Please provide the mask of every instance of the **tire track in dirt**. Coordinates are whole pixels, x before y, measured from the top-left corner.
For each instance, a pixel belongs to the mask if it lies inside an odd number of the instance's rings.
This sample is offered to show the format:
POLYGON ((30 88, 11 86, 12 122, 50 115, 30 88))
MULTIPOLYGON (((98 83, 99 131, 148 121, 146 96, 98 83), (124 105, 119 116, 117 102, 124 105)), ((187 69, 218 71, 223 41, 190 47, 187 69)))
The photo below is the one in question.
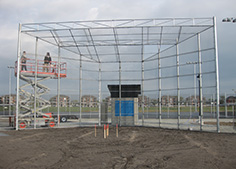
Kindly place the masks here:
POLYGON ((13 142, 27 139, 37 138, 37 137, 45 135, 44 133, 38 133, 34 134, 26 136, 19 138, 14 138, 8 141, 13 142))
POLYGON ((220 169, 220 167, 219 167, 221 162, 219 158, 217 157, 219 156, 218 153, 211 149, 205 145, 204 144, 204 143, 199 142, 193 139, 187 135, 185 133, 184 137, 188 140, 190 144, 199 148, 204 151, 211 156, 212 156, 212 160, 208 161, 208 163, 210 163, 218 169, 220 169))
POLYGON ((218 154, 207 147, 201 144, 201 143, 194 140, 190 137, 188 135, 184 135, 184 136, 191 144, 196 146, 200 148, 201 149, 202 149, 208 153, 209 154, 213 156, 214 157, 218 156, 216 155, 218 154))
POLYGON ((70 144, 74 143, 80 139, 81 139, 94 133, 94 131, 90 131, 92 132, 88 132, 73 139, 69 141, 68 139, 66 142, 68 144, 62 144, 60 149, 59 149, 62 154, 62 157, 55 163, 48 168, 51 169, 55 168, 56 169, 61 168, 65 168, 64 166, 65 162, 67 162, 71 160, 69 159, 78 158, 73 155, 73 151, 69 151, 71 150, 70 145, 70 144))

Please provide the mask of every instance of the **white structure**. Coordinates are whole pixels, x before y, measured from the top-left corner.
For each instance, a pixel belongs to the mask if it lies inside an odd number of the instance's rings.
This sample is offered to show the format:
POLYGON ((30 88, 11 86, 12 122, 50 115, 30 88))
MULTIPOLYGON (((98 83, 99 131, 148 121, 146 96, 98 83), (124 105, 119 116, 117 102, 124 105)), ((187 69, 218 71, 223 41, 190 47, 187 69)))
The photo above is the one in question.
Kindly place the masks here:
MULTIPOLYGON (((217 123, 215 130, 219 132, 219 88, 218 65, 218 55, 215 18, 211 18, 173 18, 139 19, 105 20, 61 22, 33 23, 19 24, 18 54, 18 63, 20 63, 21 52, 28 47, 24 43, 29 43, 29 38, 33 39, 32 43, 36 50, 32 52, 36 60, 40 53, 45 53, 45 49, 49 49, 54 52, 54 59, 56 59, 59 65, 63 62, 67 62, 67 81, 57 77, 57 83, 53 85, 59 98, 62 89, 66 92, 76 93, 80 102, 79 117, 79 125, 83 124, 83 113, 81 98, 84 95, 92 95, 98 98, 99 106, 96 119, 98 124, 101 125, 101 105, 104 99, 109 96, 109 90, 105 87, 109 84, 119 84, 119 97, 121 100, 121 84, 140 84, 141 88, 142 104, 145 96, 159 101, 155 109, 142 105, 139 111, 141 119, 141 124, 145 125, 151 117, 156 125, 161 127, 165 122, 165 111, 162 105, 160 97, 167 95, 177 96, 177 104, 172 112, 172 116, 176 117, 173 126, 180 129, 183 124, 181 121, 182 112, 180 102, 180 98, 184 96, 189 97, 190 94, 194 94, 196 90, 199 91, 200 101, 200 110, 199 117, 202 122, 204 113, 202 97, 209 98, 214 96, 216 103, 216 114, 215 119, 217 123), (196 62, 196 72, 193 72, 193 66, 188 62, 196 62), (194 83, 193 76, 198 80, 199 86, 194 83), (43 44, 39 50, 39 42, 43 44)), ((17 107, 17 119, 20 113, 20 104, 19 100, 20 90, 20 65, 18 65, 17 75, 17 94, 18 98, 17 107)), ((203 126, 199 125, 199 130, 203 130, 203 126)), ((35 76, 35 84, 37 81, 37 76, 35 76)), ((37 106, 35 102, 35 110, 37 106)))

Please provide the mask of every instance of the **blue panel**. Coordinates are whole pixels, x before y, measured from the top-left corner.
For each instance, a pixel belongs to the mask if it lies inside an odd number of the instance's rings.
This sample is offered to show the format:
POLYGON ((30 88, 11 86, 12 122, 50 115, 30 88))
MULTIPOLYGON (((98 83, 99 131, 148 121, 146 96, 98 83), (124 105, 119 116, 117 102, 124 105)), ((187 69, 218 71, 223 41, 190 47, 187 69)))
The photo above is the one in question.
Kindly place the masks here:
MULTIPOLYGON (((134 116, 134 101, 121 101, 121 116, 134 116)), ((115 116, 119 116, 119 101, 117 101, 119 100, 115 101, 115 116)))

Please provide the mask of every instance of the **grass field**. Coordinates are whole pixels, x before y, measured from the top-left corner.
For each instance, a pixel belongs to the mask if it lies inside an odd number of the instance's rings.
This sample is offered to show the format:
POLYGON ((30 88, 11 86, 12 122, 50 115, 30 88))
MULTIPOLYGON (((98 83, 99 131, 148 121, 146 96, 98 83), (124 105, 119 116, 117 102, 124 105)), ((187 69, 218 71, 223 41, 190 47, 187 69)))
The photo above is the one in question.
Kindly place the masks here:
MULTIPOLYGON (((60 107, 60 112, 80 112, 80 108, 78 107, 60 107)), ((99 108, 97 107, 82 107, 81 113, 82 112, 98 112, 99 110, 99 108)), ((193 105, 192 107, 186 106, 181 106, 180 109, 181 112, 194 112, 195 108, 193 105)), ((173 107, 169 107, 169 108, 165 106, 162 106, 162 112, 177 112, 177 106, 173 107)), ((157 112, 159 111, 159 107, 145 107, 144 110, 144 112, 157 112)), ((208 106, 204 106, 203 108, 203 112, 214 112, 216 108, 214 107, 208 106)), ((57 112, 58 108, 56 107, 50 107, 42 110, 44 111, 42 112, 57 112)), ((8 107, 9 106, 0 106, 0 111, 5 111, 7 112, 9 110, 8 107)), ((225 106, 220 106, 220 112, 225 112, 225 106)), ((227 109, 228 112, 232 112, 233 108, 232 106, 228 106, 227 109)), ((139 112, 142 112, 142 107, 139 107, 139 112)), ((109 113, 111 111, 111 107, 109 107, 108 109, 109 113)), ((11 110, 15 110, 16 109, 12 106, 11 110)), ((199 111, 199 107, 197 107, 197 111, 199 111)), ((24 111, 23 109, 22 111, 24 111)))
MULTIPOLYGON (((61 107, 60 110, 60 112, 80 112, 80 108, 78 107, 61 107)), ((91 107, 93 108, 87 107, 82 107, 81 113, 82 112, 98 112, 99 110, 99 108, 97 107, 91 107)), ((176 112, 177 110, 177 106, 175 107, 162 107, 162 112, 176 112)), ((144 110, 144 112, 157 112, 159 111, 159 107, 145 107, 144 110)), ((189 107, 180 107, 180 111, 183 112, 188 112, 192 111, 192 113, 195 109, 196 108, 192 106, 191 108, 189 107)), ((204 106, 203 108, 203 112, 214 112, 216 108, 208 106, 204 106)), ((46 112, 46 111, 51 112, 57 112, 57 107, 51 107, 43 110, 46 112)), ((228 106, 227 109, 228 112, 232 112, 232 106, 228 106)), ((225 112, 225 107, 220 107, 220 112, 225 112)), ((142 112, 142 107, 139 107, 139 112, 142 112)), ((109 107, 108 109, 109 113, 111 111, 111 107, 109 107)), ((197 111, 199 111, 199 109, 197 106, 197 111)))

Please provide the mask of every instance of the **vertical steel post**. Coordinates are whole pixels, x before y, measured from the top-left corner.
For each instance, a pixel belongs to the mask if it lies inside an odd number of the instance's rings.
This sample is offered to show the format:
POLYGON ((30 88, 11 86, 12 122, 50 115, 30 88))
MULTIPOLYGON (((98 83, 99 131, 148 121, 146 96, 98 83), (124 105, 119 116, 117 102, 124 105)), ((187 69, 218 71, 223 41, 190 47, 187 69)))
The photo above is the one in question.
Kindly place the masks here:
POLYGON ((141 65, 141 69, 142 73, 141 78, 141 84, 142 82, 141 87, 142 101, 142 126, 144 126, 144 101, 145 103, 144 98, 144 53, 143 38, 143 27, 142 30, 142 41, 141 56, 141 63, 142 61, 141 65))
POLYGON ((159 99, 158 104, 159 102, 159 127, 161 127, 161 119, 162 111, 161 98, 161 94, 162 96, 161 91, 161 65, 160 52, 160 48, 158 48, 158 87, 159 95, 159 99))
POLYGON ((9 117, 11 113, 11 68, 13 67, 9 66, 8 65, 9 71, 9 103, 8 101, 9 105, 9 117))
POLYGON ((190 93, 189 99, 190 97, 189 101, 190 111, 190 120, 192 117, 192 103, 191 99, 192 97, 190 93))
POLYGON ((202 71, 201 64, 202 66, 201 55, 201 48, 200 35, 198 32, 197 36, 198 46, 198 57, 199 73, 199 106, 200 104, 199 113, 200 127, 200 131, 202 131, 203 123, 203 105, 202 100, 203 102, 202 97, 203 99, 202 94, 202 71))
POLYGON ((101 106, 102 102, 101 97, 101 62, 99 62, 99 126, 101 126, 101 106))
POLYGON ((143 55, 142 58, 142 83, 141 87, 142 99, 142 126, 144 126, 144 105, 145 107, 144 103, 145 105, 144 94, 144 64, 143 55))
POLYGON ((176 40, 176 65, 177 71, 176 69, 177 73, 177 104, 178 108, 177 113, 177 119, 178 121, 177 120, 178 125, 178 129, 180 129, 180 87, 179 72, 179 48, 178 43, 179 43, 177 39, 176 40))
POLYGON ((121 89, 122 91, 121 82, 121 61, 119 61, 119 126, 121 126, 121 98, 122 94, 121 89))
POLYGON ((80 55, 80 61, 79 76, 79 94, 80 108, 80 113, 79 124, 81 125, 82 120, 81 122, 82 118, 81 120, 82 116, 82 112, 81 107, 82 109, 82 105, 81 101, 82 103, 81 97, 82 99, 82 55, 80 55))
POLYGON ((225 107, 225 117, 228 117, 228 113, 227 106, 226 98, 227 96, 225 92, 225 97, 224 101, 225 107))
POLYGON ((36 37, 35 53, 35 70, 34 85, 34 129, 36 129, 36 119, 37 103, 37 78, 38 66, 37 62, 38 64, 37 54, 38 56, 38 37, 36 37))
POLYGON ((219 74, 218 59, 218 50, 217 37, 216 22, 216 17, 213 18, 214 27, 213 31, 214 35, 214 39, 215 55, 215 72, 216 78, 215 76, 216 80, 216 103, 217 113, 216 111, 217 117, 217 131, 219 134, 220 130, 219 115, 219 74))
POLYGON ((168 103, 168 111, 167 109, 168 115, 168 120, 170 116, 169 117, 170 109, 170 98, 168 93, 167 97, 168 103))
POLYGON ((19 104, 20 97, 19 93, 20 83, 19 81, 20 77, 20 67, 21 63, 20 65, 21 45, 21 32, 22 26, 23 25, 19 24, 18 33, 18 42, 17 47, 18 45, 17 54, 17 94, 16 98, 17 96, 16 101, 16 118, 15 116, 16 120, 16 130, 18 130, 18 118, 20 109, 19 104))
POLYGON ((234 104, 233 106, 232 104, 232 113, 233 119, 234 121, 235 113, 234 104))
POLYGON ((213 112, 213 96, 211 96, 211 116, 213 112))
POLYGON ((195 62, 194 65, 194 76, 193 74, 194 82, 194 98, 195 110, 195 114, 197 111, 197 104, 196 91, 196 87, 197 89, 196 84, 196 66, 197 62, 195 62))
POLYGON ((212 99, 213 103, 214 107, 213 105, 214 118, 216 117, 216 113, 215 104, 215 94, 213 94, 212 99))
POLYGON ((60 63, 60 53, 61 55, 60 50, 60 46, 58 46, 58 58, 57 71, 58 75, 57 76, 58 80, 57 78, 57 117, 58 121, 57 119, 58 123, 58 128, 60 125, 60 72, 61 68, 60 63))

